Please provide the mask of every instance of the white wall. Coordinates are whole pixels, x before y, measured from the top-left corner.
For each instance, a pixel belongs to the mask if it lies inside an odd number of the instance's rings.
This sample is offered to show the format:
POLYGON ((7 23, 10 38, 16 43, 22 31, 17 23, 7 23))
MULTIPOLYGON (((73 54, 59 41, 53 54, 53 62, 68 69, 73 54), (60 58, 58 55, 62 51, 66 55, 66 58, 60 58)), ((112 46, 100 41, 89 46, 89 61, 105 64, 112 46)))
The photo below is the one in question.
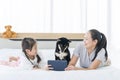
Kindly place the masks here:
POLYGON ((112 39, 111 37, 112 41, 111 42, 111 47, 114 48, 119 49, 120 51, 120 45, 119 47, 120 41, 120 35, 119 37, 120 33, 120 28, 119 30, 120 24, 120 0, 111 0, 111 20, 112 26, 111 24, 112 28, 111 30, 112 36, 111 34, 112 39))
POLYGON ((44 33, 48 32, 61 33, 68 33, 72 32, 73 33, 82 32, 83 30, 83 25, 81 25, 83 21, 82 18, 84 18, 84 14, 83 16, 84 10, 82 11, 82 15, 81 13, 81 9, 84 7, 80 5, 82 4, 82 5, 84 4, 80 2, 85 0, 0 0, 0 32, 3 32, 5 30, 4 27, 6 25, 11 25, 13 26, 12 30, 19 33, 20 32, 40 32, 44 33))

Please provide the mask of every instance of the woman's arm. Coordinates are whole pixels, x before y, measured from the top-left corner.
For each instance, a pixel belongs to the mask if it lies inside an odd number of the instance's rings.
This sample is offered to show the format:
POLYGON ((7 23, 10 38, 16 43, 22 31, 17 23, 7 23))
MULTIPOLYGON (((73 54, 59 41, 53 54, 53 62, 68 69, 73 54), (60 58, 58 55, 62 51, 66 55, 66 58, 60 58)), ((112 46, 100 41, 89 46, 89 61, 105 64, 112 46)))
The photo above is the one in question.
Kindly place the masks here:
POLYGON ((65 69, 66 70, 71 70, 70 67, 71 66, 75 66, 76 62, 77 64, 78 57, 73 55, 68 65, 65 69))
MULTIPOLYGON (((100 60, 95 59, 92 63, 88 68, 83 68, 75 67, 75 65, 70 65, 64 70, 92 70, 98 68, 101 62, 100 60)), ((73 57, 73 59, 74 59, 74 58, 73 57)), ((73 60, 73 62, 74 62, 74 61, 73 60)))
POLYGON ((95 59, 91 64, 88 69, 94 69, 98 68, 101 62, 100 60, 96 59, 95 59))
POLYGON ((70 62, 69 62, 68 66, 72 66, 71 65, 75 66, 76 62, 77 64, 78 57, 73 55, 70 62))

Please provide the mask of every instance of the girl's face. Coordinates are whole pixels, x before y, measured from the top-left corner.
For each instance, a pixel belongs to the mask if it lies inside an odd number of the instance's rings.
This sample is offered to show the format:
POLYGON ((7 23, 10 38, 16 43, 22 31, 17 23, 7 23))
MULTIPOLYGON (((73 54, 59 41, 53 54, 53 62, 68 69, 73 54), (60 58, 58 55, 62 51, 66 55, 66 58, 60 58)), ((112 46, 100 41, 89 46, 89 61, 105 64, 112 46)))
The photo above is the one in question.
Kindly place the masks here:
POLYGON ((90 32, 87 32, 84 37, 84 44, 87 49, 92 48, 96 46, 97 40, 93 40, 91 36, 90 32))
POLYGON ((36 56, 37 52, 37 45, 35 44, 32 48, 32 50, 26 49, 27 54, 30 56, 36 56))

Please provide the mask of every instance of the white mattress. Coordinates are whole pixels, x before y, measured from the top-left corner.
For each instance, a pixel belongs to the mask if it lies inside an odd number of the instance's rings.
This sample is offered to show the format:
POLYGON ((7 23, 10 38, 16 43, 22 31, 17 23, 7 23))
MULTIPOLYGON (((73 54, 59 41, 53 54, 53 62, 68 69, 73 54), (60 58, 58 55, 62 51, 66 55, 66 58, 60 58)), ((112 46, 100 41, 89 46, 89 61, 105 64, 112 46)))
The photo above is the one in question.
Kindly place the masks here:
POLYGON ((7 70, 6 69, 4 70, 0 70, 0 80, 120 80, 120 70, 113 67, 108 66, 110 67, 105 67, 101 69, 95 70, 90 70, 86 71, 82 70, 76 71, 52 71, 36 70, 15 70, 11 69, 7 70))
MULTIPOLYGON (((27 70, 11 67, 0 65, 0 80, 120 80, 120 70, 118 66, 120 65, 116 63, 116 61, 120 61, 119 59, 120 55, 118 54, 115 55, 117 56, 110 55, 111 61, 112 61, 112 65, 107 67, 100 68, 96 70, 83 70, 73 71, 75 70, 71 71, 53 71, 37 70, 27 70)), ((13 55, 16 56, 21 55, 18 53, 21 53, 21 49, 0 49, 0 59, 2 59, 7 60, 9 56, 13 55)), ((43 64, 46 64, 47 60, 52 59, 54 59, 54 49, 39 49, 38 52, 40 52, 41 56, 42 56, 43 64)), ((73 50, 74 49, 70 49, 71 53, 73 50)))

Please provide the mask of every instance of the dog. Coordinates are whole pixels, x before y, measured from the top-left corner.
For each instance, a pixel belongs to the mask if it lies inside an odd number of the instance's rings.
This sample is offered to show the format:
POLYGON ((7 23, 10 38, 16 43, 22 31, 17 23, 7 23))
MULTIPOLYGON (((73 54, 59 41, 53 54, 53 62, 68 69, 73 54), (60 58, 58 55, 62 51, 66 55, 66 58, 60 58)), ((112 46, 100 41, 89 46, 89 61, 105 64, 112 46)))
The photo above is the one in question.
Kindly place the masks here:
POLYGON ((70 60, 70 54, 69 47, 69 43, 72 42, 68 39, 64 37, 61 37, 60 39, 59 37, 56 43, 55 56, 55 60, 66 60, 68 65, 69 62, 70 60))

